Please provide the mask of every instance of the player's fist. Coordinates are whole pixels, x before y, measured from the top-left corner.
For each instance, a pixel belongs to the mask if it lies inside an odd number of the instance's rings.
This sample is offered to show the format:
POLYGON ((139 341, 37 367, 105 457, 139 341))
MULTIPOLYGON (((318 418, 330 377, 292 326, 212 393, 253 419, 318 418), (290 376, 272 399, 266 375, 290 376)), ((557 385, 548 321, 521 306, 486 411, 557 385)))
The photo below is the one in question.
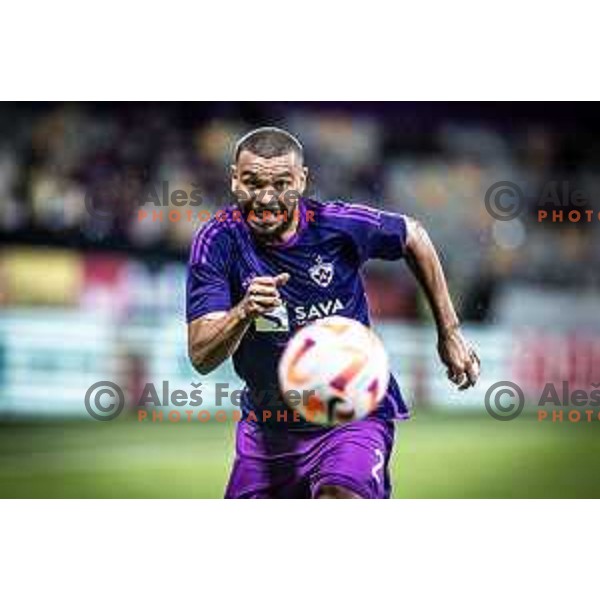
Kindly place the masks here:
POLYGON ((447 368, 448 377, 460 390, 464 390, 475 385, 480 375, 480 360, 474 349, 467 343, 459 329, 454 329, 453 331, 439 338, 438 343, 438 350, 440 358, 447 368))
POLYGON ((263 314, 267 313, 277 307, 282 303, 278 288, 286 283, 290 277, 288 273, 281 273, 275 277, 267 276, 261 276, 253 278, 249 284, 244 297, 238 306, 243 319, 252 319, 263 314))

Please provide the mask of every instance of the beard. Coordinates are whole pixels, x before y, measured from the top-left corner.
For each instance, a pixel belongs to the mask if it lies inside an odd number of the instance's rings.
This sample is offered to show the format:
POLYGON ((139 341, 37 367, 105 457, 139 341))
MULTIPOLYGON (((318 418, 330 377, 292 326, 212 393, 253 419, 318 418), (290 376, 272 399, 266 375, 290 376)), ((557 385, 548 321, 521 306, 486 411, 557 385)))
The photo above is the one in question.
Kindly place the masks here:
POLYGON ((275 242, 283 235, 294 226, 295 221, 294 217, 298 206, 298 199, 286 200, 274 199, 267 204, 252 199, 239 205, 245 220, 253 233, 257 238, 266 243, 275 242))

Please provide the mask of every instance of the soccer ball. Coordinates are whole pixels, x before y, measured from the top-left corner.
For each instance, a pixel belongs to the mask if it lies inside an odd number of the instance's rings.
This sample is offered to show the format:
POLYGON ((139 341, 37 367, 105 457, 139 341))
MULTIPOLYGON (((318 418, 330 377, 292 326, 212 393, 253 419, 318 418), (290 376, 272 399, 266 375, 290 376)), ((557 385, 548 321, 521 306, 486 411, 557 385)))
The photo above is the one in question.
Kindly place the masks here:
POLYGON ((385 394, 389 380, 389 364, 387 354, 382 343, 372 330, 355 320, 339 316, 334 316, 319 320, 300 329, 289 342, 279 362, 279 381, 284 400, 292 408, 297 411, 308 421, 324 425, 335 425, 363 418, 375 409, 385 394))

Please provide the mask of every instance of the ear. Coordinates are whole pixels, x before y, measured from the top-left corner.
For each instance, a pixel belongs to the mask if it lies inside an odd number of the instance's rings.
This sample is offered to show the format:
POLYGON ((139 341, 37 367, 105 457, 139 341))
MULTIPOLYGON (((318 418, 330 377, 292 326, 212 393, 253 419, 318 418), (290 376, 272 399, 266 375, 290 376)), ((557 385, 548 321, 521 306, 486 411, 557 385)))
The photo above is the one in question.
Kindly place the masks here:
POLYGON ((302 171, 300 189, 298 190, 300 194, 303 194, 306 188, 308 178, 308 174, 309 172, 307 167, 302 167, 302 171))
POLYGON ((237 169, 235 165, 231 165, 230 167, 231 183, 231 190, 234 194, 236 191, 238 176, 237 169))

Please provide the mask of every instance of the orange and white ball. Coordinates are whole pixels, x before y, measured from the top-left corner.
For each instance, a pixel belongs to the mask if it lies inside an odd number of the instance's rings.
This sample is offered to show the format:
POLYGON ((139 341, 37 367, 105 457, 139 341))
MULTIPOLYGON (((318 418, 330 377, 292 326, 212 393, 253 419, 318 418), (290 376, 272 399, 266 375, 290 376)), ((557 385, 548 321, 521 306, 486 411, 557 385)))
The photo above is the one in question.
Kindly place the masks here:
POLYGON ((355 320, 338 316, 333 316, 316 321, 300 329, 288 343, 279 364, 279 379, 281 391, 285 400, 308 421, 324 425, 334 425, 363 418, 375 409, 384 397, 389 381, 389 363, 387 354, 380 339, 372 330, 355 320))

